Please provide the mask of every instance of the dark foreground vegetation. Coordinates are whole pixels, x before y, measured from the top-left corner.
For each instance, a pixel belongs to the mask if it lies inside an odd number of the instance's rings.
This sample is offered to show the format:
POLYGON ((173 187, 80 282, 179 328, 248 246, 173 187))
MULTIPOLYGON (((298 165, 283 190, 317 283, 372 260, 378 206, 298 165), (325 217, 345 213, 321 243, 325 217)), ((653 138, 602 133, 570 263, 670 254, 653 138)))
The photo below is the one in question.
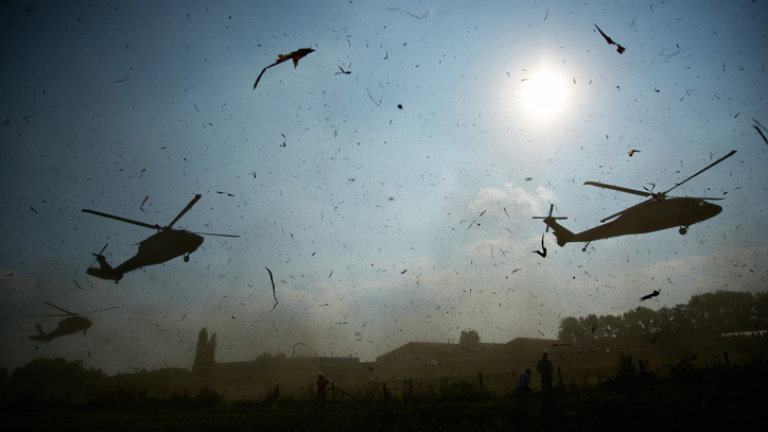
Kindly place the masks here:
POLYGON ((163 397, 147 396, 146 391, 125 389, 101 390, 79 404, 69 399, 44 399, 32 396, 4 400, 3 416, 9 424, 28 430, 87 431, 159 430, 204 431, 222 430, 241 431, 445 431, 614 430, 623 431, 674 430, 696 431, 745 430, 750 426, 761 428, 766 402, 765 384, 768 380, 768 359, 761 355, 741 364, 728 366, 723 364, 694 368, 684 359, 671 366, 663 378, 646 372, 631 354, 622 354, 616 359, 614 375, 594 386, 580 385, 574 382, 559 385, 551 394, 505 395, 481 394, 474 384, 467 382, 449 383, 443 379, 435 396, 389 397, 386 392, 371 392, 360 398, 342 398, 332 401, 327 411, 319 411, 311 398, 285 400, 273 397, 259 402, 224 402, 222 395, 204 387, 194 392, 182 392, 163 397))

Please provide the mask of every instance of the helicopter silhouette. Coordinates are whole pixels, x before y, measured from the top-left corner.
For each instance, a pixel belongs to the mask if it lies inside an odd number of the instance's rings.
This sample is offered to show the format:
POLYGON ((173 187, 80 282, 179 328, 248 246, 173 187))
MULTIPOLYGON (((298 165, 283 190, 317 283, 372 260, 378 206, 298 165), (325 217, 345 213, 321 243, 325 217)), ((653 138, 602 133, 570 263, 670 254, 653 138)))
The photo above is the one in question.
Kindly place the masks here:
POLYGON ((560 246, 573 242, 587 242, 581 251, 585 251, 590 242, 598 240, 633 234, 640 234, 653 232, 679 226, 679 234, 685 235, 690 225, 709 219, 717 215, 722 211, 722 207, 706 201, 720 200, 723 198, 691 197, 667 197, 668 193, 678 187, 736 153, 734 150, 713 163, 664 192, 656 193, 647 190, 643 191, 589 181, 583 184, 642 196, 651 198, 640 203, 600 220, 604 224, 579 233, 573 233, 558 223, 557 220, 567 219, 567 217, 552 217, 553 204, 551 204, 549 214, 545 216, 536 216, 532 219, 542 219, 547 226, 547 231, 552 228, 560 246))
POLYGON ((125 273, 145 266, 163 263, 177 257, 182 256, 185 262, 189 262, 189 255, 197 249, 204 241, 203 235, 236 238, 240 236, 236 235, 205 233, 195 233, 185 230, 172 228, 177 221, 202 197, 198 193, 190 202, 173 220, 168 226, 162 227, 87 209, 81 211, 152 229, 157 229, 157 233, 138 243, 139 249, 136 255, 114 268, 107 261, 103 254, 106 244, 99 254, 93 254, 99 263, 99 267, 88 267, 87 274, 103 279, 120 281, 125 273))
POLYGON ((53 340, 55 338, 76 333, 80 331, 84 334, 93 324, 91 320, 79 315, 87 313, 92 313, 115 309, 119 307, 115 307, 79 313, 70 312, 49 302, 44 303, 63 312, 63 314, 51 314, 31 315, 31 317, 43 317, 66 316, 68 317, 58 322, 56 329, 46 334, 43 330, 40 324, 36 324, 38 335, 30 335, 29 339, 37 341, 46 342, 53 340))

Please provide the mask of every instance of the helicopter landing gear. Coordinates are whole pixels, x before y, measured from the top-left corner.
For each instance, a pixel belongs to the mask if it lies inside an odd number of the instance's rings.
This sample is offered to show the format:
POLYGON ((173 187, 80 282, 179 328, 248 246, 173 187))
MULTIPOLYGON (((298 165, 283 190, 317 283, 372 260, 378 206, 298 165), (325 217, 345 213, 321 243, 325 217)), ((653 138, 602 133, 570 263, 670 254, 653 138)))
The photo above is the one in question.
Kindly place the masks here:
POLYGON ((587 242, 586 243, 582 249, 582 252, 586 252, 587 248, 591 242, 591 241, 587 242))
POLYGON ((189 254, 185 254, 183 258, 184 262, 189 262, 190 259, 189 254))
POLYGON ((680 235, 684 235, 687 234, 688 227, 686 226, 681 226, 679 229, 679 233, 680 235))

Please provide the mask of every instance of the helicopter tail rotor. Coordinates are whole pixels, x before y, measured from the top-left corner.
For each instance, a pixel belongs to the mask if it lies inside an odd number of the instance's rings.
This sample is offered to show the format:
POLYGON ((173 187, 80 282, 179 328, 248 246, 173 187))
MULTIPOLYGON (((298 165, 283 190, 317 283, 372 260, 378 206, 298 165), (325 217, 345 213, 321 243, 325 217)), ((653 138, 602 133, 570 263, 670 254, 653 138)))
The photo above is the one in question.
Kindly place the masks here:
POLYGON ((91 254, 97 258, 91 263, 90 267, 94 267, 93 266, 99 258, 100 257, 104 258, 103 253, 108 245, 108 243, 106 243, 104 247, 102 249, 98 254, 93 254, 93 253, 91 254))
POLYGON ((568 218, 566 217, 553 217, 552 215, 554 207, 554 204, 552 204, 551 203, 549 212, 547 216, 534 216, 533 219, 539 219, 544 220, 545 224, 547 224, 547 227, 545 232, 549 232, 550 225, 551 224, 547 223, 555 220, 564 220, 568 218))

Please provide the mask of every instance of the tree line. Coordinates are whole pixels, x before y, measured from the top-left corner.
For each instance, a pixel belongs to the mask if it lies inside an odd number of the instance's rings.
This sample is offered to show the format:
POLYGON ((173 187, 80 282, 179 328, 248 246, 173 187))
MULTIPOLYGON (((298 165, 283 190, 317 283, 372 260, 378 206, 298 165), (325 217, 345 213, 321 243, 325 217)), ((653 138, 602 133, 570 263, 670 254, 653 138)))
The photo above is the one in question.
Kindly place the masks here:
POLYGON ((612 342, 619 341, 644 341, 661 336, 669 338, 684 337, 703 337, 716 336, 726 333, 768 330, 768 292, 757 293, 726 291, 717 291, 713 293, 694 295, 687 304, 679 304, 669 308, 665 306, 658 310, 653 310, 642 306, 624 313, 622 316, 590 314, 584 317, 567 317, 561 320, 557 339, 567 342, 600 341, 612 342))

